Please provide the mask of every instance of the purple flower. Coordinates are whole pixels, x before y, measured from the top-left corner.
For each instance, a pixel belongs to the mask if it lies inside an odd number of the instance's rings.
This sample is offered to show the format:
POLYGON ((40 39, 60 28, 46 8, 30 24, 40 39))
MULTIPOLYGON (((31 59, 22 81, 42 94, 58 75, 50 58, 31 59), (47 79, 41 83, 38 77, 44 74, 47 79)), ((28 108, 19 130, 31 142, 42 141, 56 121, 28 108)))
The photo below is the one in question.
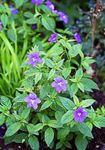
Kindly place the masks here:
POLYGON ((79 33, 75 33, 74 36, 75 39, 77 43, 81 43, 81 38, 79 33))
POLYGON ((11 12, 11 14, 16 15, 18 13, 18 9, 14 8, 14 6, 12 6, 8 7, 12 10, 10 10, 11 12))
POLYGON ((52 11, 55 9, 54 5, 51 1, 47 0, 46 2, 46 6, 52 11))
POLYGON ((53 3, 49 0, 47 0, 46 3, 47 8, 49 8, 49 11, 50 9, 53 13, 57 13, 57 10, 55 10, 55 7, 53 3))
POLYGON ((27 107, 32 108, 34 108, 36 110, 38 107, 38 105, 41 101, 40 100, 35 93, 31 92, 33 93, 31 93, 26 97, 25 98, 25 102, 27 102, 27 107))
POLYGON ((2 27, 2 22, 0 20, 0 30, 1 32, 3 25, 2 27))
POLYGON ((54 33, 53 35, 52 33, 48 40, 50 43, 56 43, 57 41, 57 35, 58 37, 57 33, 54 33))
POLYGON ((43 2, 43 0, 31 0, 31 3, 37 5, 41 5, 43 2))
POLYGON ((32 30, 38 29, 37 28, 37 24, 32 24, 32 27, 31 25, 32 30))
POLYGON ((52 82, 51 86, 55 89, 57 93, 61 93, 62 91, 66 91, 67 87, 67 81, 61 77, 56 77, 54 80, 54 82, 52 82))
POLYGON ((1 127, 0 125, 0 137, 3 137, 5 135, 6 129, 6 125, 4 123, 1 127))
POLYGON ((42 63, 42 60, 39 55, 39 52, 34 52, 28 55, 28 64, 32 65, 34 68, 37 64, 42 63))
POLYGON ((63 21, 66 25, 68 22, 68 16, 63 12, 58 12, 59 18, 60 16, 60 21, 63 21))
POLYGON ((88 114, 86 110, 85 110, 81 107, 77 108, 74 112, 74 120, 77 122, 83 122, 87 116, 88 114))

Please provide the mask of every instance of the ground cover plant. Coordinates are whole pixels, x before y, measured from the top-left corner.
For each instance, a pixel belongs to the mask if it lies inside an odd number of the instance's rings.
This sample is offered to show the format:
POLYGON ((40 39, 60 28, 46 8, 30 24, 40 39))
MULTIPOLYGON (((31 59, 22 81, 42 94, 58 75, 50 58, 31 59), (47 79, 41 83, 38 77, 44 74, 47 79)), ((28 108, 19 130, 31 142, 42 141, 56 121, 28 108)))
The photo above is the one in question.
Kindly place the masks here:
POLYGON ((91 76, 88 73, 90 66, 95 61, 90 57, 84 55, 80 36, 78 33, 73 34, 72 32, 67 29, 61 29, 56 26, 59 21, 66 25, 69 21, 68 15, 57 9, 51 1, 35 0, 30 1, 26 0, 16 0, 6 3, 2 0, 0 7, 0 41, 1 45, 0 50, 0 73, 1 71, 0 80, 0 119, 0 125, 6 123, 7 129, 4 138, 6 143, 16 142, 17 143, 24 143, 34 150, 41 149, 40 142, 46 143, 47 147, 51 149, 64 149, 72 147, 71 141, 75 141, 75 144, 78 150, 85 150, 89 141, 93 138, 92 131, 94 125, 98 128, 105 127, 104 109, 93 110, 92 104, 96 101, 89 95, 94 89, 98 90, 97 84, 93 81, 91 76))

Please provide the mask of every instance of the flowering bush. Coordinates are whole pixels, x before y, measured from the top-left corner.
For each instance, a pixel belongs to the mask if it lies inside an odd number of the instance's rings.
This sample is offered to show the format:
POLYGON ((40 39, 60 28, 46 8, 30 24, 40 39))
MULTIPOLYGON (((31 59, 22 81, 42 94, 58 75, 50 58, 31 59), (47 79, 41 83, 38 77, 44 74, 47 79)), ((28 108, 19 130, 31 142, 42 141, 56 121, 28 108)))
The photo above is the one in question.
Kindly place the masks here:
MULTIPOLYGON (((2 95, 0 99, 0 124, 6 123, 7 127, 7 130, 4 137, 6 143, 13 142, 22 143, 26 142, 33 150, 38 150, 40 146, 40 141, 44 142, 52 149, 62 149, 71 148, 70 141, 74 139, 78 150, 85 150, 90 139, 93 138, 92 132, 93 126, 99 127, 105 127, 105 116, 96 112, 92 107, 92 105, 95 101, 90 97, 89 93, 98 88, 95 82, 91 80, 91 76, 86 73, 89 68, 89 65, 95 61, 89 57, 85 57, 82 51, 82 46, 80 37, 77 33, 74 35, 66 29, 64 30, 56 28, 56 21, 63 21, 65 24, 68 23, 68 17, 62 12, 57 11, 54 5, 51 1, 33 0, 32 1, 14 0, 16 7, 10 7, 6 4, 0 6, 2 28, 0 34, 0 38, 3 43, 1 47, 9 54, 9 60, 7 65, 12 63, 11 69, 14 71, 8 76, 16 79, 11 79, 13 83, 21 81, 21 85, 15 89, 15 99, 12 94, 8 98, 2 95)), ((4 68, 6 65, 1 62, 4 68)))

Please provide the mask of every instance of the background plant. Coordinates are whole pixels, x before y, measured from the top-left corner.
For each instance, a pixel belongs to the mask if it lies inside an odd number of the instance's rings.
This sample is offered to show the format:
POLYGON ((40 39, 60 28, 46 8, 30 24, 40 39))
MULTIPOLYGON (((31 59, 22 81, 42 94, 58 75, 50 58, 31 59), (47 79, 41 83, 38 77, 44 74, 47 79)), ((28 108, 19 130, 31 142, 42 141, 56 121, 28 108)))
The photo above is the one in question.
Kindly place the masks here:
MULTIPOLYGON (((89 92, 93 91, 93 89, 98 89, 97 85, 91 80, 91 76, 87 74, 87 70, 91 67, 89 66, 95 61, 90 57, 84 56, 81 44, 77 44, 73 38, 73 34, 67 30, 56 29, 56 20, 60 19, 58 18, 57 14, 52 13, 45 5, 36 6, 27 1, 23 3, 19 3, 19 1, 15 1, 16 7, 21 10, 22 7, 22 12, 14 16, 4 11, 1 12, 1 20, 5 28, 0 32, 1 36, 1 40, 4 41, 1 49, 4 53, 5 48, 8 54, 10 50, 9 57, 8 64, 14 63, 15 67, 13 67, 13 75, 10 72, 10 77, 15 75, 16 75, 17 83, 21 80, 21 86, 17 85, 15 87, 19 87, 16 91, 16 98, 8 98, 4 96, 1 96, 0 114, 1 124, 6 123, 7 125, 7 130, 5 136, 6 144, 13 141, 19 143, 25 143, 30 145, 32 149, 39 149, 40 144, 38 143, 41 141, 45 141, 48 147, 58 149, 70 148, 71 146, 70 142, 76 135, 75 142, 78 150, 84 149, 85 150, 90 139, 93 138, 92 133, 93 126, 100 128, 105 126, 105 118, 103 113, 103 109, 95 111, 91 106, 95 101, 90 97, 89 92), (15 35, 18 37, 16 42, 10 41, 11 37, 8 32, 11 23, 5 25, 4 20, 9 17, 13 17, 12 28, 11 32, 15 31, 15 35), (30 24, 37 24, 37 28, 33 32, 31 29, 30 24), (27 12, 26 13, 27 7, 34 12, 33 13, 27 12), (56 78, 60 78, 60 82, 55 82, 56 78), (26 105, 28 104, 31 108, 27 108, 26 105), (36 51, 39 54, 36 58, 36 51), (35 102, 35 104, 32 103, 32 98, 35 102), (82 117, 82 118, 78 116, 78 112, 82 117), (30 93, 32 97, 30 99, 30 93), (12 61, 10 61, 12 57, 12 61), (58 90, 60 87, 60 91, 58 90)), ((7 5, 1 7, 6 7, 9 12, 11 12, 7 5)), ((5 68, 8 66, 2 63, 2 67, 5 68)), ((7 68, 6 72, 9 72, 7 68)), ((16 83, 15 79, 13 82, 16 83)))

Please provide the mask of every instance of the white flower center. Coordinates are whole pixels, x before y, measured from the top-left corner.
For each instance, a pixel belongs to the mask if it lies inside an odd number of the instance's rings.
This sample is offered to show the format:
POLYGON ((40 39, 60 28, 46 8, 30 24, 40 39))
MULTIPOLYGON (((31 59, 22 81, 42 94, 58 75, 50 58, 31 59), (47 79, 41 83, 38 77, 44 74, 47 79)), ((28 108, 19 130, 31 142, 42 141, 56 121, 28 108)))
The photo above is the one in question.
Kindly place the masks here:
POLYGON ((53 11, 54 10, 54 6, 52 5, 50 5, 50 7, 53 11))
POLYGON ((81 116, 81 113, 78 113, 78 116, 81 116))
POLYGON ((35 63, 36 59, 36 58, 32 58, 32 59, 35 63))
POLYGON ((62 86, 62 82, 59 82, 58 85, 61 86, 62 86))
POLYGON ((31 99, 32 105, 34 101, 34 100, 35 99, 31 99))
POLYGON ((63 16, 63 19, 66 19, 66 16, 63 16))

